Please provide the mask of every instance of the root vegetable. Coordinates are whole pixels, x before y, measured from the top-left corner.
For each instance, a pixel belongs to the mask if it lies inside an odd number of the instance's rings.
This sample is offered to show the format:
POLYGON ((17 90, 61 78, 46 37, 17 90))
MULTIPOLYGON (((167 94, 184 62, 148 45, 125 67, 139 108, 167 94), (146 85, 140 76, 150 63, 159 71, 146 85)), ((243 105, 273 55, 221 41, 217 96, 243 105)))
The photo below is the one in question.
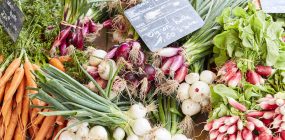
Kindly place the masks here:
POLYGON ((157 140, 171 140, 171 134, 167 129, 163 128, 157 128, 159 129, 155 130, 154 134, 152 135, 154 135, 154 139, 157 140))
POLYGON ((69 120, 67 124, 67 127, 69 127, 68 131, 73 132, 73 133, 77 131, 79 129, 79 125, 78 125, 71 127, 70 127, 71 125, 72 125, 79 122, 79 120, 73 118, 69 120))
POLYGON ((251 122, 247 122, 246 127, 248 130, 253 131, 255 127, 253 123, 251 122))
POLYGON ((133 125, 132 124, 132 128, 135 134, 139 136, 143 136, 148 133, 150 132, 151 128, 151 126, 148 120, 144 118, 139 118, 141 119, 136 119, 133 125))
POLYGON ((139 140, 139 137, 137 135, 133 134, 131 135, 129 135, 126 140, 139 140))
POLYGON ((184 81, 186 74, 187 76, 188 70, 188 66, 184 64, 175 72, 174 79, 175 80, 179 82, 177 83, 180 83, 184 81))
POLYGON ((228 86, 230 87, 234 87, 238 86, 242 78, 242 76, 241 71, 237 71, 237 73, 230 78, 228 82, 228 86))
POLYGON ((243 128, 243 124, 242 120, 239 119, 237 123, 237 127, 239 131, 242 131, 244 127, 243 128))
POLYGON ((69 131, 65 131, 61 133, 59 137, 59 140, 75 140, 76 136, 73 132, 69 131))
POLYGON ((155 78, 156 71, 154 67, 152 65, 148 64, 146 64, 144 68, 144 72, 146 73, 147 77, 147 78, 149 81, 153 81, 155 78))
POLYGON ((213 125, 213 122, 215 121, 210 121, 212 122, 208 122, 204 127, 205 132, 206 131, 210 131, 212 129, 213 125))
POLYGON ((167 60, 162 64, 161 69, 164 73, 165 74, 169 74, 170 70, 170 67, 174 61, 174 58, 176 57, 170 57, 172 58, 167 58, 167 60))
POLYGON ((246 107, 232 98, 230 97, 228 97, 228 101, 230 105, 239 110, 243 112, 244 112, 248 109, 246 107))
POLYGON ((227 134, 234 134, 237 130, 237 129, 236 125, 233 125, 229 127, 227 131, 227 134))
POLYGON ((171 140, 188 140, 186 136, 182 134, 176 134, 172 136, 171 140))
POLYGON ((120 57, 122 57, 126 60, 128 60, 130 51, 131 51, 131 46, 127 43, 122 43, 118 48, 115 54, 115 58, 118 59, 120 57))
POLYGON ((190 99, 186 99, 188 100, 184 100, 182 103, 182 108, 181 106, 183 114, 190 116, 192 116, 200 112, 201 110, 201 105, 199 103, 195 102, 190 99))
POLYGON ((243 139, 246 140, 253 140, 253 136, 252 132, 245 128, 244 130, 243 128, 242 135, 243 139))
POLYGON ((97 50, 94 50, 91 54, 91 55, 89 59, 89 64, 92 66, 96 66, 100 64, 103 60, 107 54, 107 52, 103 50, 95 49, 97 50))
POLYGON ((224 133, 228 130, 229 126, 225 125, 224 125, 220 127, 219 126, 219 131, 220 133, 224 133))
POLYGON ((109 60, 102 61, 98 66, 98 72, 101 78, 105 80, 109 80, 110 76, 109 78, 111 71, 112 73, 111 76, 112 78, 115 73, 117 69, 117 68, 116 64, 114 60, 108 59, 109 60), (112 71, 111 70, 112 68, 112 71))
POLYGON ((112 50, 109 51, 105 57, 105 59, 110 59, 114 58, 115 55, 118 48, 118 47, 115 46, 112 50))
POLYGON ((184 60, 183 56, 179 55, 175 56, 173 61, 169 69, 170 69, 170 75, 173 76, 174 76, 174 73, 183 65, 184 61, 184 60))
POLYGON ((260 85, 261 83, 260 82, 260 78, 259 73, 258 75, 255 71, 249 70, 248 70, 246 74, 246 81, 250 83, 251 84, 256 85, 260 85))
POLYGON ((255 69, 256 73, 257 73, 262 76, 267 77, 273 74, 275 71, 275 70, 271 68, 273 67, 267 66, 263 66, 259 65, 255 67, 255 69))
POLYGON ((201 72, 200 76, 200 80, 208 84, 212 84, 216 77, 216 74, 211 71, 207 70, 205 70, 201 72))
POLYGON ((217 138, 219 134, 220 134, 218 130, 213 130, 211 131, 210 132, 210 136, 209 134, 210 140, 213 140, 217 138))
POLYGON ((262 117, 264 113, 265 112, 259 111, 251 111, 247 113, 246 116, 250 117, 254 117, 254 118, 258 117, 262 117))
POLYGON ((265 132, 263 132, 258 136, 259 140, 271 140, 272 138, 272 136, 265 132))
POLYGON ((193 83, 189 90, 189 92, 191 99, 195 101, 200 102, 205 98, 209 98, 210 94, 210 89, 209 85, 204 82, 200 81, 196 81, 198 82, 193 83))
POLYGON ((229 118, 227 117, 224 117, 220 118, 216 120, 214 120, 212 128, 212 130, 218 129, 219 127, 223 125, 225 120, 229 118))
POLYGON ((94 127, 90 129, 88 136, 90 139, 97 139, 104 140, 108 140, 108 133, 106 129, 104 127, 100 126, 94 126, 94 127))
POLYGON ((113 138, 116 140, 123 140, 125 136, 125 131, 121 128, 119 127, 115 129, 113 133, 113 138))
POLYGON ((200 78, 199 73, 189 73, 191 74, 186 75, 185 80, 188 84, 192 84, 198 81, 199 81, 199 76, 200 78))
POLYGON ((239 117, 237 116, 233 116, 229 118, 224 121, 225 125, 231 126, 232 125, 236 123, 239 119, 239 117))
POLYGON ((189 92, 190 85, 187 83, 181 83, 178 88, 177 92, 177 96, 180 101, 182 101, 188 99, 190 97, 189 92))
POLYGON ((134 119, 137 119, 146 117, 147 112, 147 108, 145 108, 143 104, 139 103, 137 104, 132 105, 128 111, 128 113, 130 116, 131 117, 134 119))
POLYGON ((84 139, 88 138, 89 132, 89 128, 87 126, 83 126, 81 124, 76 133, 76 136, 82 139, 84 139))
POLYGON ((178 47, 180 48, 166 47, 168 48, 163 48, 158 51, 158 55, 164 57, 171 57, 177 55, 181 50, 182 52, 182 48, 178 47))

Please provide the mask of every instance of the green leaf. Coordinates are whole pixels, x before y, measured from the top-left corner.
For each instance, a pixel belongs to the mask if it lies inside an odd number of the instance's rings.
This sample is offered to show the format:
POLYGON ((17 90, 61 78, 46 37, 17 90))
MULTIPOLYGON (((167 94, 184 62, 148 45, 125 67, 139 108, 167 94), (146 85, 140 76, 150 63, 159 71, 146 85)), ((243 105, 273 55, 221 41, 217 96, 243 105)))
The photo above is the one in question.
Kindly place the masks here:
MULTIPOLYGON (((223 84, 219 84, 214 86, 212 91, 217 94, 223 99, 224 103, 227 103, 227 97, 230 97, 234 99, 238 99, 238 93, 234 90, 230 88, 223 84)), ((214 97, 217 98, 217 97, 218 96, 214 97)))

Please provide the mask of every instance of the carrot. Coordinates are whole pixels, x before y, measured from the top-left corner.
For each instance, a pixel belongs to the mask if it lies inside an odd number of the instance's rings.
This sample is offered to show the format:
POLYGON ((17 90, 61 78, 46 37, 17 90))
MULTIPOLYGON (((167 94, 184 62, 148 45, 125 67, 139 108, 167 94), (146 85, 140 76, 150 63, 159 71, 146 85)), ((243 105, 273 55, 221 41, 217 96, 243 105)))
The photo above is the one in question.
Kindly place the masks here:
MULTIPOLYGON (((39 115, 34 119, 33 124, 33 125, 37 125, 41 124, 45 117, 44 115, 39 115)), ((49 109, 44 109, 43 112, 47 112, 48 110, 49 109)))
POLYGON ((63 125, 65 120, 66 119, 62 116, 57 116, 56 120, 56 124, 61 125, 63 125))
POLYGON ((2 101, 4 96, 5 90, 5 85, 1 87, 0 88, 0 105, 2 101))
POLYGON ((9 110, 12 102, 12 99, 16 91, 22 80, 24 76, 24 70, 22 66, 18 68, 15 73, 11 82, 11 85, 4 97, 4 103, 1 110, 3 116, 5 116, 9 110))
POLYGON ((47 116, 44 120, 42 124, 42 126, 39 131, 34 140, 43 140, 45 139, 45 135, 46 135, 48 131, 47 127, 49 127, 53 125, 54 125, 56 118, 56 116, 47 116))
POLYGON ((25 78, 23 78, 23 79, 19 86, 17 90, 16 97, 16 104, 17 108, 16 106, 17 112, 18 117, 19 115, 19 120, 21 115, 22 109, 22 102, 25 91, 25 78))
MULTIPOLYGON (((56 126, 52 125, 48 128, 48 131, 45 137, 45 139, 49 139, 52 138, 54 129, 55 127, 56 126)), ((42 127, 44 127, 43 125, 42 127)))
POLYGON ((65 125, 58 125, 55 129, 53 135, 52 140, 55 140, 55 138, 58 133, 61 129, 65 128, 65 125))
POLYGON ((30 103, 29 102, 28 92, 26 89, 25 92, 22 103, 22 113, 21 115, 22 129, 23 127, 22 131, 24 131, 20 134, 22 134, 22 137, 20 138, 25 139, 26 135, 27 126, 28 122, 29 110, 30 103))
POLYGON ((59 62, 61 61, 57 58, 52 58, 49 60, 49 64, 64 72, 65 71, 64 64, 63 66, 62 62, 59 62))
POLYGON ((11 119, 9 123, 8 128, 6 130, 5 137, 4 135, 4 140, 12 140, 14 134, 17 124, 17 118, 18 118, 17 114, 17 110, 15 108, 12 113, 11 119))
POLYGON ((68 62, 69 62, 73 59, 69 56, 59 56, 58 58, 61 63, 68 62))
POLYGON ((9 64, 13 57, 13 52, 5 61, 2 65, 1 63, 0 72, 0 79, 2 77, 3 73, 4 72, 6 68, 9 64))
MULTIPOLYGON (((6 85, 4 93, 6 94, 8 91, 11 85, 11 83, 9 80, 6 85)), ((5 123, 4 124, 5 120, 9 122, 7 119, 8 116, 6 116, 2 115, 3 123, 3 127, 5 123)), ((1 109, 3 108, 2 106, 1 109)), ((0 113, 0 115, 1 115, 1 114, 0 113)), ((8 125, 8 124, 7 123, 7 125, 8 125)))
POLYGON ((5 129, 7 129, 8 126, 11 118, 12 112, 12 102, 8 108, 9 108, 9 109, 6 114, 4 118, 4 114, 3 116, 5 129))
POLYGON ((14 140, 22 140, 25 138, 22 137, 23 127, 21 122, 19 120, 14 134, 14 140))
POLYGON ((3 121, 3 119, 4 118, 0 117, 0 139, 3 139, 5 132, 3 121))
POLYGON ((33 70, 35 71, 36 70, 40 70, 40 66, 39 66, 36 64, 32 64, 33 70))
POLYGON ((6 84, 7 82, 14 73, 16 70, 16 69, 20 67, 22 55, 23 55, 23 51, 22 51, 20 56, 12 61, 12 62, 8 67, 5 72, 3 76, 0 80, 0 87, 4 86, 5 82, 6 84))

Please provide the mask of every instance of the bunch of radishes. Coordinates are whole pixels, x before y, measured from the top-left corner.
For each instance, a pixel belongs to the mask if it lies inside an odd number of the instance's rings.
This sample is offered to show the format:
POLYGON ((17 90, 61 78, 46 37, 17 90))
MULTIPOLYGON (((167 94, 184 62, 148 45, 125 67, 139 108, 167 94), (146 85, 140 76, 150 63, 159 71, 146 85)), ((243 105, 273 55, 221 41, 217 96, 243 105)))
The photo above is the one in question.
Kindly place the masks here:
POLYGON ((180 47, 166 47, 168 48, 163 48, 158 51, 157 54, 157 55, 161 57, 161 63, 160 68, 166 76, 167 75, 168 75, 174 78, 173 79, 180 83, 184 81, 185 77, 188 73, 188 66, 186 63, 185 57, 184 57, 183 53, 183 49, 180 47))
POLYGON ((198 113, 203 109, 201 108, 206 108, 209 106, 210 102, 210 86, 209 86, 214 80, 216 76, 214 73, 208 70, 206 70, 201 72, 201 74, 197 73, 191 73, 185 76, 185 82, 180 84, 177 91, 177 96, 180 101, 182 101, 182 112, 186 115, 192 116, 198 113))
POLYGON ((100 31, 102 27, 109 26, 107 23, 103 24, 104 25, 94 23, 90 18, 86 17, 84 19, 79 22, 78 23, 75 27, 75 25, 62 25, 63 27, 59 34, 56 38, 51 48, 50 53, 52 56, 56 55, 56 49, 59 48, 60 55, 65 55, 68 53, 68 49, 67 48, 71 45, 80 50, 83 50, 84 48, 84 40, 88 37, 90 41, 90 37, 91 38, 95 39, 97 35, 98 31, 100 31))
MULTIPOLYGON (((231 61, 226 62, 218 72, 217 76, 219 77, 218 82, 222 82, 227 84, 228 86, 233 87, 240 86, 243 75, 243 74, 234 61, 230 60, 231 61)), ((270 67, 271 66, 267 66, 257 65, 259 66, 255 66, 255 70, 247 70, 245 74, 245 78, 248 83, 255 85, 259 85, 264 84, 265 81, 263 77, 267 78, 273 74, 275 70, 270 67)))

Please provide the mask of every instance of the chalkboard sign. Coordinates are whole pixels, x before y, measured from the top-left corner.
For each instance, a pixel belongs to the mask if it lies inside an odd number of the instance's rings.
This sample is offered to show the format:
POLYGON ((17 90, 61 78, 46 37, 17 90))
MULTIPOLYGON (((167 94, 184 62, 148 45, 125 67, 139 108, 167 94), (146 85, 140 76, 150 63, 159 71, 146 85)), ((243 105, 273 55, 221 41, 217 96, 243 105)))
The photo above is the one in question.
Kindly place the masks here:
POLYGON ((14 42, 16 41, 22 28, 23 23, 24 19, 24 15, 23 14, 20 10, 14 3, 12 0, 3 0, 1 3, 1 0, 0 1, 0 24, 3 26, 6 31, 10 36, 14 42))
POLYGON ((151 51, 156 51, 161 48, 165 47, 173 42, 177 41, 179 39, 200 28, 204 25, 204 22, 189 2, 189 0, 145 0, 141 3, 125 11, 126 16, 151 51))
POLYGON ((266 12, 267 13, 285 13, 285 0, 261 0, 261 4, 262 10, 266 12))

